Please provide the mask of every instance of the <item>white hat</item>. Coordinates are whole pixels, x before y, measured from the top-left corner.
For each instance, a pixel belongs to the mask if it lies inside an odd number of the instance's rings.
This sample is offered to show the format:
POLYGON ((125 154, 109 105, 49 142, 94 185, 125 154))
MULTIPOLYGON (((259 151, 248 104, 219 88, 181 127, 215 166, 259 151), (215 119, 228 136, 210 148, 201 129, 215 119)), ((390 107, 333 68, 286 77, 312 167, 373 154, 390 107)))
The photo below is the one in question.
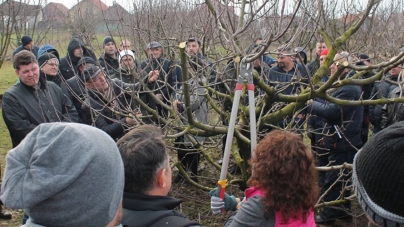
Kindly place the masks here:
POLYGON ((119 64, 121 61, 122 57, 126 56, 127 55, 131 56, 133 59, 134 60, 136 59, 133 52, 130 50, 122 50, 119 54, 119 64))

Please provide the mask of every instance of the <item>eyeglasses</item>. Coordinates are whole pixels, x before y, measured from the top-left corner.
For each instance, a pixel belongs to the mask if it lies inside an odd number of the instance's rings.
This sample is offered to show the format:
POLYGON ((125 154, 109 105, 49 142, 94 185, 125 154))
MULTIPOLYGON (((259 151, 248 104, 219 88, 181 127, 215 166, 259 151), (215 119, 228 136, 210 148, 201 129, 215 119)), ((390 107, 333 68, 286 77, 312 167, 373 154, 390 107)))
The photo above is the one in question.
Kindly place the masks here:
POLYGON ((59 66, 59 64, 55 63, 45 63, 48 65, 52 67, 58 68, 59 66))

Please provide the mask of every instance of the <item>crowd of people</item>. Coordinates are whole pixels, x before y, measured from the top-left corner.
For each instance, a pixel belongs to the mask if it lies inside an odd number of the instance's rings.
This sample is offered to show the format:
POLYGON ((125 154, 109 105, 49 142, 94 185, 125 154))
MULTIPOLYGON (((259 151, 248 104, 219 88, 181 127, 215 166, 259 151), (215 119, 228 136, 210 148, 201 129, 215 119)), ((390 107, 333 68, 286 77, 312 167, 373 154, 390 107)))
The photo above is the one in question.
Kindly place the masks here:
MULTIPOLYGON (((113 37, 108 36, 103 39, 104 51, 98 59, 79 36, 72 38, 68 46, 66 56, 60 59, 58 50, 49 43, 37 48, 29 36, 24 36, 20 47, 13 52, 13 65, 18 81, 4 93, 2 103, 3 118, 10 133, 13 149, 9 153, 1 193, 1 200, 7 207, 26 211, 23 226, 201 226, 173 209, 182 201, 168 196, 172 183, 184 182, 185 176, 180 173, 173 179, 168 154, 161 129, 152 125, 164 126, 168 117, 176 114, 184 125, 188 124, 189 113, 200 123, 208 123, 208 88, 212 87, 224 93, 231 94, 238 76, 238 62, 230 60, 222 74, 201 52, 202 45, 199 39, 189 38, 186 43, 187 73, 184 77, 178 60, 164 58, 163 46, 154 40, 146 45, 147 60, 138 60, 129 40, 121 40, 119 50, 113 37), (71 208, 83 204, 78 210, 71 208)), ((314 226, 318 224, 332 224, 338 219, 351 218, 351 202, 326 207, 316 214, 314 207, 321 195, 322 203, 346 198, 350 195, 351 172, 335 170, 319 174, 314 166, 333 166, 354 162, 354 184, 360 203, 375 222, 382 227, 388 222, 402 226, 404 214, 398 209, 404 200, 387 203, 379 199, 381 190, 373 185, 382 182, 386 183, 386 178, 371 179, 362 171, 370 171, 367 163, 392 157, 378 154, 376 148, 400 156, 396 147, 386 150, 392 144, 386 139, 395 139, 404 125, 400 122, 404 116, 404 110, 399 103, 363 106, 341 105, 318 98, 307 100, 303 110, 293 118, 287 117, 274 125, 280 129, 292 124, 295 133, 270 128, 259 143, 251 160, 252 172, 244 198, 238 198, 226 194, 224 199, 218 198, 216 190, 210 191, 212 212, 235 211, 224 226, 314 226), (305 127, 311 142, 311 150, 303 142, 302 137, 305 127), (369 125, 373 125, 373 135, 368 142, 369 125)), ((328 53, 325 43, 320 40, 316 46, 316 59, 307 64, 307 55, 303 48, 280 48, 275 62, 267 53, 251 63, 265 83, 284 95, 298 95, 321 66, 328 53)), ((402 64, 396 63, 384 79, 364 86, 347 85, 330 89, 326 92, 333 98, 344 100, 360 100, 401 97, 402 64)), ((173 141, 177 157, 192 181, 197 182, 200 153, 190 137, 181 134, 173 141)), ((339 69, 338 65, 346 62, 362 66, 370 66, 371 58, 364 53, 355 57, 345 51, 336 53, 333 63, 321 80, 325 84, 339 69)), ((258 39, 246 51, 246 55, 260 53, 262 39, 258 39)), ((357 72, 346 67, 340 74, 338 80, 352 77, 357 72)), ((231 111, 231 100, 226 99, 222 102, 224 111, 231 111)), ((203 145, 205 137, 196 134, 194 141, 203 145)), ((10 214, 0 209, 0 218, 11 218, 10 214)), ((362 77, 370 78, 375 72, 368 70, 362 77)), ((385 170, 388 166, 374 164, 375 169, 381 168, 385 170)), ((256 89, 257 96, 264 92, 256 89)), ((229 119, 222 119, 225 125, 229 119)))

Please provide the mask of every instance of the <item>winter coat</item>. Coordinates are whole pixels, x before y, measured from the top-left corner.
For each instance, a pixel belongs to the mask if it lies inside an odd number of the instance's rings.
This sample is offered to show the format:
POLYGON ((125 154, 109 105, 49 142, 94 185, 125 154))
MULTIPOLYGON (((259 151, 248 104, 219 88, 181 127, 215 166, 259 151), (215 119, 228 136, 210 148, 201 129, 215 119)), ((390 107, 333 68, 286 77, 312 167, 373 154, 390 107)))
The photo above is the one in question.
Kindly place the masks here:
POLYGON ((291 218, 285 225, 282 217, 281 212, 273 212, 273 214, 268 217, 265 217, 265 209, 263 204, 261 201, 262 195, 263 193, 256 188, 252 187, 246 190, 246 196, 241 205, 240 209, 225 222, 225 227, 315 227, 316 225, 314 221, 314 212, 310 211, 305 223, 302 218, 297 219, 291 218))
POLYGON ((25 137, 32 130, 38 125, 42 123, 59 122, 78 122, 78 115, 74 106, 68 97, 64 95, 60 87, 58 87, 55 83, 46 81, 46 78, 41 77, 37 89, 26 85, 20 81, 15 84, 4 93, 2 101, 3 117, 9 131, 13 146, 16 147, 25 137))
MULTIPOLYGON (((381 122, 381 127, 382 129, 387 127, 397 122, 404 121, 404 104, 402 103, 392 103, 390 104, 386 104, 385 108, 383 108, 383 116, 381 122)), ((403 96, 403 89, 399 87, 396 87, 390 94, 388 98, 392 99, 397 98, 402 98, 403 96)))
POLYGON ((78 62, 81 58, 79 57, 74 56, 73 52, 76 48, 81 47, 83 50, 83 56, 94 57, 91 52, 85 46, 81 39, 75 38, 73 38, 69 43, 67 50, 67 55, 63 58, 60 60, 59 69, 65 80, 67 80, 75 76, 78 72, 77 66, 78 62))
MULTIPOLYGON (((199 83, 206 84, 206 79, 203 75, 199 77, 194 77, 185 82, 189 85, 190 104, 189 108, 191 109, 194 120, 202 123, 206 125, 208 121, 207 114, 207 100, 205 96, 206 88, 199 83)), ((178 105, 178 109, 181 114, 181 119, 186 126, 188 119, 186 111, 185 100, 183 90, 183 84, 180 89, 176 91, 175 98, 176 99, 183 103, 178 105)), ((200 143, 205 142, 205 137, 200 136, 196 136, 196 140, 200 143)), ((185 136, 184 142, 189 144, 189 139, 185 136)))
POLYGON ((313 76, 318 69, 319 69, 320 65, 320 58, 319 60, 320 56, 318 55, 316 55, 316 59, 308 64, 307 65, 308 71, 310 74, 310 76, 313 76))
POLYGON ((154 226, 152 227, 167 226, 177 227, 182 226, 200 226, 198 223, 190 220, 184 215, 174 210, 175 208, 179 206, 182 201, 181 200, 166 196, 152 196, 140 193, 132 193, 124 192, 122 203, 123 209, 122 224, 131 227, 147 227, 154 226), (174 218, 172 223, 160 225, 156 224, 159 220, 162 220, 166 218, 174 218))
POLYGON ((162 94, 165 99, 163 100, 169 100, 173 91, 180 80, 178 82, 178 78, 181 78, 181 68, 176 65, 174 61, 159 57, 159 59, 151 59, 153 60, 148 59, 142 62, 141 65, 142 70, 146 73, 149 73, 150 71, 157 70, 159 71, 159 75, 157 83, 155 83, 155 87, 153 87, 154 94, 162 94))
MULTIPOLYGON (((363 117, 363 106, 344 105, 340 105, 326 101, 327 102, 322 103, 318 101, 313 101, 311 111, 314 114, 324 119, 325 123, 323 128, 324 142, 325 148, 329 149, 332 151, 343 152, 347 150, 352 150, 352 146, 359 148, 362 146, 361 133, 361 128, 363 117)), ((347 85, 331 90, 330 96, 342 100, 360 100, 362 92, 360 86, 354 85, 347 85)), ((356 73, 352 72, 349 76, 351 76, 356 73)))
POLYGON ((117 79, 110 80, 108 79, 109 86, 112 93, 112 98, 108 101, 102 94, 89 90, 88 92, 88 96, 82 107, 87 111, 86 108, 91 108, 90 116, 85 116, 85 122, 94 122, 96 127, 104 131, 116 140, 123 136, 129 126, 126 123, 126 116, 124 116, 112 111, 111 109, 126 114, 133 113, 134 110, 138 109, 138 106, 132 98, 131 95, 123 92, 129 90, 138 93, 141 88, 141 83, 131 84, 125 83, 117 79))
POLYGON ((50 44, 45 44, 43 45, 39 48, 38 53, 37 60, 42 54, 47 53, 51 53, 57 57, 59 61, 60 56, 59 58, 59 53, 56 49, 55 47, 50 44))
MULTIPOLYGON (((13 58, 15 55, 16 54, 23 50, 28 50, 26 49, 22 46, 20 46, 16 48, 13 53, 13 58)), ((39 47, 37 46, 33 46, 35 47, 31 50, 30 51, 34 54, 37 59, 39 55, 38 54, 39 47)))
POLYGON ((117 58, 114 58, 107 54, 103 53, 99 58, 98 60, 101 67, 103 67, 105 72, 107 72, 107 75, 111 78, 118 78, 118 76, 120 72, 120 67, 118 57, 118 53, 116 53, 117 58))
POLYGON ((142 71, 140 66, 140 62, 136 60, 135 61, 135 65, 133 69, 129 70, 124 69, 120 67, 118 72, 110 76, 111 79, 118 79, 126 83, 136 83, 147 76, 146 72, 142 71))
POLYGON ((89 109, 90 108, 82 108, 82 106, 87 97, 88 90, 85 86, 77 76, 75 76, 66 81, 68 87, 68 91, 70 95, 72 101, 78 113, 79 119, 79 123, 82 123, 90 125, 91 123, 90 119, 85 118, 89 116, 90 116, 89 109))
MULTIPOLYGON (((384 98, 388 98, 389 94, 398 86, 396 84, 392 84, 386 81, 387 80, 384 80, 380 81, 376 81, 371 93, 370 97, 372 100, 384 98)), ((370 121, 374 127, 380 129, 381 127, 382 115, 382 111, 383 105, 369 105, 369 115, 370 121)), ((400 77, 399 76, 395 77, 391 77, 393 76, 387 74, 386 79, 398 82, 400 77)))
POLYGON ((294 65, 293 69, 286 73, 281 66, 277 65, 271 68, 269 72, 269 77, 267 80, 271 86, 272 86, 282 94, 287 95, 294 95, 300 93, 300 82, 305 82, 309 79, 307 78, 306 73, 305 67, 295 61, 294 60, 294 65))

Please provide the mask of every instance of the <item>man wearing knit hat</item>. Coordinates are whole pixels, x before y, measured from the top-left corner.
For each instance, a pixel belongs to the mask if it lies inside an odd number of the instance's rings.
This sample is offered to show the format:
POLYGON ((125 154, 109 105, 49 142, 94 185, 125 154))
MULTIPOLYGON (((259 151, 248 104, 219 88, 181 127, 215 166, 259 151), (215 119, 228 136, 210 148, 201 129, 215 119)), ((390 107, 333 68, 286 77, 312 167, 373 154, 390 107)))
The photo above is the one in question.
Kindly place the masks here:
POLYGON ((404 180, 403 182, 404 167, 403 163, 404 157, 403 146, 404 148, 404 122, 399 122, 384 129, 369 139, 365 146, 356 154, 353 164, 353 183, 358 201, 360 205, 371 221, 381 227, 404 227, 404 180))
MULTIPOLYGON (((144 60, 141 64, 141 68, 148 74, 154 74, 158 75, 158 80, 152 90, 158 99, 162 101, 164 104, 168 104, 173 90, 181 79, 181 70, 179 66, 177 66, 175 61, 167 59, 162 56, 163 52, 163 47, 159 42, 153 41, 146 46, 146 51, 148 55, 148 59, 144 60)), ((151 108, 157 109, 160 116, 164 117, 168 117, 168 111, 158 104, 154 104, 151 108)))
POLYGON ((105 133, 96 128, 81 124, 55 123, 44 123, 35 128, 19 145, 8 153, 6 159, 6 165, 1 192, 1 199, 7 207, 14 209, 24 209, 29 218, 24 227, 107 227, 120 225, 120 209, 124 184, 124 172, 122 160, 115 142, 105 133))
POLYGON ((115 76, 113 75, 119 74, 119 67, 118 54, 115 42, 111 36, 106 36, 103 41, 104 51, 101 55, 98 60, 100 64, 105 70, 110 77, 115 76))
POLYGON ((39 47, 34 45, 34 43, 31 37, 26 35, 21 38, 21 46, 18 47, 14 50, 13 55, 13 56, 19 52, 23 50, 27 50, 31 52, 36 56, 34 57, 38 57, 37 54, 38 56, 39 47))

